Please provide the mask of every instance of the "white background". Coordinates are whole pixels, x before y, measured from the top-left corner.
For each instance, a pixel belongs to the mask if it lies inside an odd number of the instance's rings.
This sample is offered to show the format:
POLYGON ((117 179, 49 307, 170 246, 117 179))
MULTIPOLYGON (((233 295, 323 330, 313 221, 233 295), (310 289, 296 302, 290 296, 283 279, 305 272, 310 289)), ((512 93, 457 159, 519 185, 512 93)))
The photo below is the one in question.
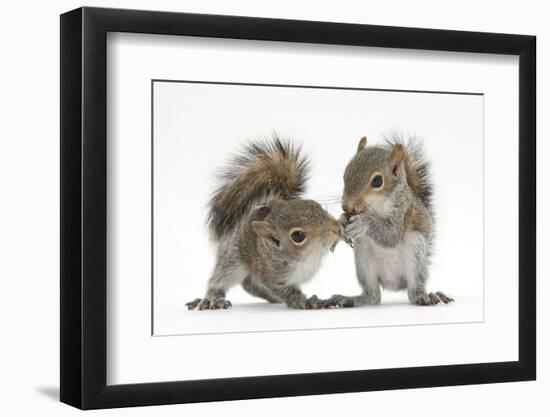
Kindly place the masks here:
MULTIPOLYGON (((234 40, 206 39, 112 33, 107 40, 108 172, 108 292, 107 383, 112 384, 260 375, 517 360, 517 203, 517 190, 513 180, 504 182, 495 173, 504 171, 509 178, 517 177, 517 57, 280 43, 234 40), (455 324, 479 320, 480 297, 470 306, 468 296, 458 295, 457 305, 425 309, 407 305, 402 309, 386 304, 372 308, 316 311, 274 310, 246 314, 241 308, 207 313, 183 312, 174 293, 172 320, 195 334, 178 337, 150 337, 150 192, 150 78, 180 78, 285 84, 344 85, 435 91, 484 91, 485 147, 486 198, 485 235, 485 319, 483 323, 455 324), (313 331, 235 333, 242 329, 262 330, 269 325, 272 329, 309 328, 324 329, 313 331), (385 328, 376 325, 392 322, 399 324, 445 322, 449 325, 385 328), (293 346, 291 355, 278 355, 279 345, 293 346), (220 327, 230 334, 205 336, 199 332, 218 332, 220 327), (417 340, 407 346, 407 355, 403 354, 403 340, 417 340), (254 345, 252 352, 241 347, 254 345)), ((445 154, 447 169, 433 168, 440 173, 438 192, 479 200, 481 173, 469 151, 480 159, 482 153, 472 116, 462 118, 429 107, 425 113, 409 114, 401 109, 414 96, 393 103, 394 112, 382 106, 371 114, 374 130, 386 128, 388 124, 403 123, 425 131, 437 155, 445 154), (461 147, 452 158, 440 146, 461 147), (465 182, 455 171, 471 171, 464 173, 465 182), (447 126, 436 119, 445 118, 447 126)), ((481 239, 452 230, 443 241, 451 244, 451 250, 443 250, 438 267, 446 268, 458 262, 467 265, 463 273, 475 277, 481 258, 480 249, 461 258, 464 245, 480 245, 481 239)), ((358 116, 335 116, 335 120, 350 119, 350 126, 326 125, 334 135, 357 136, 364 132, 367 116, 361 117, 361 106, 370 114, 366 104, 354 106, 358 116)), ((454 198, 441 198, 439 208, 453 220, 441 222, 447 227, 458 221, 448 204, 457 204, 454 198)), ((439 104, 458 113, 473 111, 451 99, 447 104, 439 98, 439 104)), ((314 158, 323 143, 335 141, 312 127, 305 131, 325 139, 312 149, 314 158)), ((155 253, 162 259, 179 244, 163 244, 155 253)), ((217 140, 228 132, 213 132, 220 152, 233 141, 217 140)), ((182 260, 198 256, 192 244, 180 254, 182 260)), ((481 230, 479 210, 464 209, 481 230)), ((158 163, 163 177, 174 164, 158 163)), ((164 211, 179 205, 171 203, 156 206, 164 211)), ((199 230, 186 239, 199 241, 199 230)), ((333 178, 327 170, 325 183, 332 184, 333 178)), ((180 120, 168 122, 181 130, 180 120)), ((345 155, 345 139, 338 148, 345 155)), ((448 280, 457 285, 462 276, 448 280)), ((173 112, 160 111, 160 119, 173 112)), ((295 128, 314 123, 295 123, 295 128)), ((323 164, 332 167, 338 159, 323 164)), ((285 111, 275 112, 284 120, 285 111)), ((182 97, 174 108, 184 105, 182 97)), ((446 282, 447 272, 439 273, 446 282)), ((173 193, 179 186, 168 186, 173 193)), ((221 112, 212 105, 212 113, 221 112)))
MULTIPOLYGON (((1 71, 5 82, 2 93, 3 115, 3 149, 0 169, 5 199, 2 208, 2 273, 4 296, 0 306, 4 333, 1 347, 3 376, 1 386, 3 395, 2 410, 7 415, 42 413, 57 415, 76 415, 77 411, 56 402, 58 390, 58 254, 58 161, 58 13, 81 5, 73 0, 53 3, 36 2, 5 5, 1 39, 4 55, 1 71)), ((543 2, 526 1, 509 6, 501 2, 485 2, 465 1, 448 4, 432 1, 378 3, 374 4, 345 2, 333 3, 279 1, 261 4, 253 1, 234 1, 230 4, 222 1, 159 1, 136 1, 89 1, 89 5, 142 8, 355 22, 393 25, 524 33, 538 35, 538 74, 547 68, 549 53, 547 42, 550 36, 543 2)), ((468 412, 513 415, 526 412, 542 416, 549 408, 542 394, 548 391, 550 370, 547 359, 539 354, 539 380, 535 382, 310 397, 106 411, 95 413, 101 415, 176 415, 196 413, 203 415, 282 415, 313 410, 319 415, 334 415, 347 410, 362 410, 366 412, 417 415, 439 414, 443 408, 449 416, 462 416, 468 412)), ((549 290, 547 281, 539 279, 539 292, 539 352, 548 351, 549 328, 543 324, 550 311, 542 296, 549 290)), ((539 213, 548 209, 548 192, 541 187, 549 181, 549 168, 539 165, 539 213)), ((547 220, 539 219, 539 255, 547 253, 549 226, 547 220)), ((538 117, 549 93, 548 84, 539 79, 538 117)), ((543 278, 549 274, 548 262, 541 259, 538 275, 543 278)), ((539 148, 539 161, 549 159, 548 146, 539 148)), ((539 139, 548 130, 539 122, 539 139)))
MULTIPOLYGON (((511 181, 503 182, 496 172, 505 172, 511 178, 517 177, 517 57, 295 44, 261 42, 127 34, 111 34, 107 42, 108 169, 107 342, 107 383, 113 384, 277 374, 517 360, 517 235, 517 189, 511 181), (457 304, 422 310, 406 304, 405 310, 414 310, 417 320, 409 320, 410 313, 389 305, 353 310, 300 311, 283 309, 246 314, 237 308, 227 311, 178 314, 177 296, 173 304, 174 320, 187 319, 187 332, 193 324, 192 332, 219 331, 220 327, 231 334, 213 335, 192 334, 181 337, 150 337, 150 215, 150 78, 174 79, 178 77, 285 84, 346 85, 438 91, 484 91, 485 144, 486 186, 485 249, 485 319, 484 323, 390 328, 372 326, 390 321, 394 324, 479 321, 480 300, 472 307, 460 293, 457 304), (322 327, 315 331, 234 333, 246 327, 261 331, 265 325, 277 329, 322 327), (278 355, 279 345, 293 346, 291 355, 278 355), (403 340, 416 340, 403 355, 403 340), (241 329, 235 324, 241 311, 241 329), (241 347, 254 345, 253 352, 241 347), (464 339, 477 342, 464 344, 464 339)), ((384 127, 391 122, 407 123, 440 139, 429 141, 436 151, 443 146, 463 148, 452 159, 447 152, 437 151, 436 155, 444 154, 456 166, 440 170, 439 191, 462 194, 479 201, 481 174, 469 150, 480 159, 482 153, 472 120, 439 112, 410 115, 400 109, 408 100, 393 105, 396 115, 381 106, 372 117, 384 127), (462 181, 456 170, 473 170, 462 175, 470 181, 462 181), (447 126, 431 119, 446 118, 447 126)), ((475 275, 481 259, 480 249, 462 258, 463 248, 454 246, 453 238, 467 245, 480 245, 481 239, 451 229, 446 261, 437 263, 444 268, 459 261, 472 268, 462 273, 475 275)), ((326 125, 328 130, 348 137, 363 129, 366 117, 348 117, 350 126, 326 125)), ((445 205, 456 204, 455 198, 441 198, 440 209, 451 212, 451 222, 442 222, 447 227, 457 221, 455 212, 445 205)), ((481 229, 479 210, 462 208, 481 229)), ((178 244, 162 244, 156 255, 161 259, 178 244)), ((180 254, 183 260, 199 255, 192 245, 180 254)), ((473 112, 459 107, 454 99, 454 113, 473 112)), ((178 204, 157 205, 164 213, 178 204)), ((161 173, 174 166, 161 160, 161 173)), ((190 232, 189 240, 198 240, 202 234, 190 232)), ((175 110, 158 112, 160 119, 175 110)), ((226 132, 213 132, 217 141, 226 132)), ((312 126, 313 135, 325 137, 326 133, 316 132, 312 126)), ((321 142, 309 152, 320 150, 321 142)), ((167 185, 172 193, 179 187, 167 185)), ((325 182, 332 183, 330 171, 325 182)), ((231 146, 230 140, 218 146, 231 146)), ((461 276, 449 280, 455 283, 461 276)))
MULTIPOLYGON (((154 82, 154 298, 154 335, 348 327, 360 326, 483 321, 483 96, 475 95, 252 86, 154 82), (312 312, 288 311, 284 305, 273 306, 247 294, 238 286, 228 292, 234 308, 229 311, 202 312, 186 310, 184 303, 204 294, 206 283, 215 262, 214 251, 204 223, 207 201, 216 184, 213 172, 252 138, 261 139, 271 136, 275 128, 283 138, 291 138, 310 157, 312 168, 305 197, 319 201, 336 219, 340 215, 344 168, 355 152, 359 138, 364 134, 370 135, 369 144, 383 143, 382 134, 390 129, 399 129, 422 135, 425 149, 431 162, 435 185, 436 241, 428 289, 445 291, 457 300, 455 304, 426 309, 410 305, 406 293, 384 292, 382 304, 378 308, 312 312)), ((333 253, 328 253, 318 273, 303 289, 308 296, 314 293, 325 299, 335 293, 354 295, 361 291, 356 278, 352 249, 341 243, 333 253)), ((510 61, 502 71, 517 77, 514 70, 515 61, 510 61)))

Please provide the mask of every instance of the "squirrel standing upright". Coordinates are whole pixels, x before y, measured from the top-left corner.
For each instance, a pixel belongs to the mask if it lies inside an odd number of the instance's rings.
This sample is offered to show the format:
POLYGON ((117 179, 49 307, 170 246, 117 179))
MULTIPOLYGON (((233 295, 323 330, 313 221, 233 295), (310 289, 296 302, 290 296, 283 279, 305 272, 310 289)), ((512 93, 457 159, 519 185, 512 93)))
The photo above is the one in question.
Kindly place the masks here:
POLYGON ((217 260, 204 298, 192 301, 186 304, 189 309, 225 309, 232 306, 226 298, 227 289, 240 283, 248 293, 274 303, 284 302, 288 307, 300 309, 322 308, 322 302, 315 295, 308 299, 302 292, 299 286, 312 278, 318 269, 325 254, 335 246, 343 233, 342 226, 315 201, 299 199, 307 180, 309 163, 292 144, 275 137, 269 141, 252 143, 219 175, 220 184, 210 200, 208 222, 211 236, 217 244, 217 260))
POLYGON ((381 300, 381 288, 398 291, 407 289, 409 302, 418 305, 433 305, 441 303, 451 303, 453 299, 440 292, 426 292, 426 285, 434 235, 434 219, 432 203, 432 186, 429 174, 429 165, 424 156, 421 143, 410 139, 407 144, 397 134, 386 139, 386 144, 381 146, 367 146, 367 138, 363 136, 358 145, 357 152, 345 169, 342 205, 344 212, 339 221, 345 226, 345 237, 353 244, 357 277, 362 289, 362 294, 354 297, 335 295, 325 301, 325 307, 348 307, 379 304, 381 300))

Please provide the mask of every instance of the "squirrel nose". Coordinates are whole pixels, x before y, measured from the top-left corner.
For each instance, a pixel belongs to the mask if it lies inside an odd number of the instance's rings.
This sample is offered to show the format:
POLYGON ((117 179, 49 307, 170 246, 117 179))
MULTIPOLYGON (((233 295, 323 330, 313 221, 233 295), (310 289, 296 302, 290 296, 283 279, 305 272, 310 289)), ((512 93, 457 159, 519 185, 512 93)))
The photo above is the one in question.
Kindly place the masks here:
POLYGON ((335 235, 339 235, 340 231, 340 224, 336 221, 332 223, 330 229, 331 233, 335 235))
POLYGON ((345 202, 343 202, 342 207, 343 211, 348 214, 353 215, 358 214, 359 212, 356 206, 347 201, 345 202))

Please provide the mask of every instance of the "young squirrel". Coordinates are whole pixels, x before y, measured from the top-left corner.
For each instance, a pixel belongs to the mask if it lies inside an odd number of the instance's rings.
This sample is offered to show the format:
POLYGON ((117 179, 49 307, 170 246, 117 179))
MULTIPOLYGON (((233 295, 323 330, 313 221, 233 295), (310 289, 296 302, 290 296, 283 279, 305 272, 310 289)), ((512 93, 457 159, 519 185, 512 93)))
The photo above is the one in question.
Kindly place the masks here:
POLYGON ((455 301, 441 292, 426 292, 428 269, 434 237, 434 217, 432 203, 432 185, 429 175, 429 165, 424 156, 421 144, 413 139, 406 143, 397 135, 386 139, 386 145, 367 147, 367 138, 363 136, 358 145, 357 152, 345 169, 342 206, 344 213, 339 220, 345 227, 346 238, 353 243, 357 278, 362 288, 362 295, 352 297, 335 295, 324 302, 326 307, 348 307, 379 304, 381 300, 381 287, 390 290, 406 290, 410 303, 424 306, 455 301))
POLYGON ((273 303, 286 303, 287 307, 301 309, 322 308, 322 302, 315 295, 308 299, 298 287, 312 278, 318 269, 325 254, 334 247, 343 234, 343 227, 315 201, 298 199, 304 190, 308 174, 309 161, 289 142, 283 142, 277 137, 267 141, 251 143, 240 155, 235 156, 232 162, 219 176, 220 185, 214 192, 209 204, 208 224, 212 238, 217 244, 217 260, 204 298, 199 298, 186 304, 189 309, 228 309, 232 304, 225 298, 228 288, 240 284, 249 293, 273 303))

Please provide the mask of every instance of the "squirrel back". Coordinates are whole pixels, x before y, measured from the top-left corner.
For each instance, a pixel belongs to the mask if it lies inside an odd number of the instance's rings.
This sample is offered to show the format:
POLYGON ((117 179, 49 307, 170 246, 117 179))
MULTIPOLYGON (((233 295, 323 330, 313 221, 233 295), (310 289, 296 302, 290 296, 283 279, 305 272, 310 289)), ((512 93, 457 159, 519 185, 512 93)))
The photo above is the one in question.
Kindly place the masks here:
POLYGON ((213 240, 219 240, 231 233, 248 215, 255 207, 275 198, 285 200, 289 200, 297 198, 304 192, 309 170, 309 160, 301 155, 300 149, 293 146, 291 142, 281 140, 278 136, 274 136, 271 140, 250 142, 239 154, 234 156, 227 166, 220 171, 218 175, 219 184, 210 198, 207 223, 213 240))

